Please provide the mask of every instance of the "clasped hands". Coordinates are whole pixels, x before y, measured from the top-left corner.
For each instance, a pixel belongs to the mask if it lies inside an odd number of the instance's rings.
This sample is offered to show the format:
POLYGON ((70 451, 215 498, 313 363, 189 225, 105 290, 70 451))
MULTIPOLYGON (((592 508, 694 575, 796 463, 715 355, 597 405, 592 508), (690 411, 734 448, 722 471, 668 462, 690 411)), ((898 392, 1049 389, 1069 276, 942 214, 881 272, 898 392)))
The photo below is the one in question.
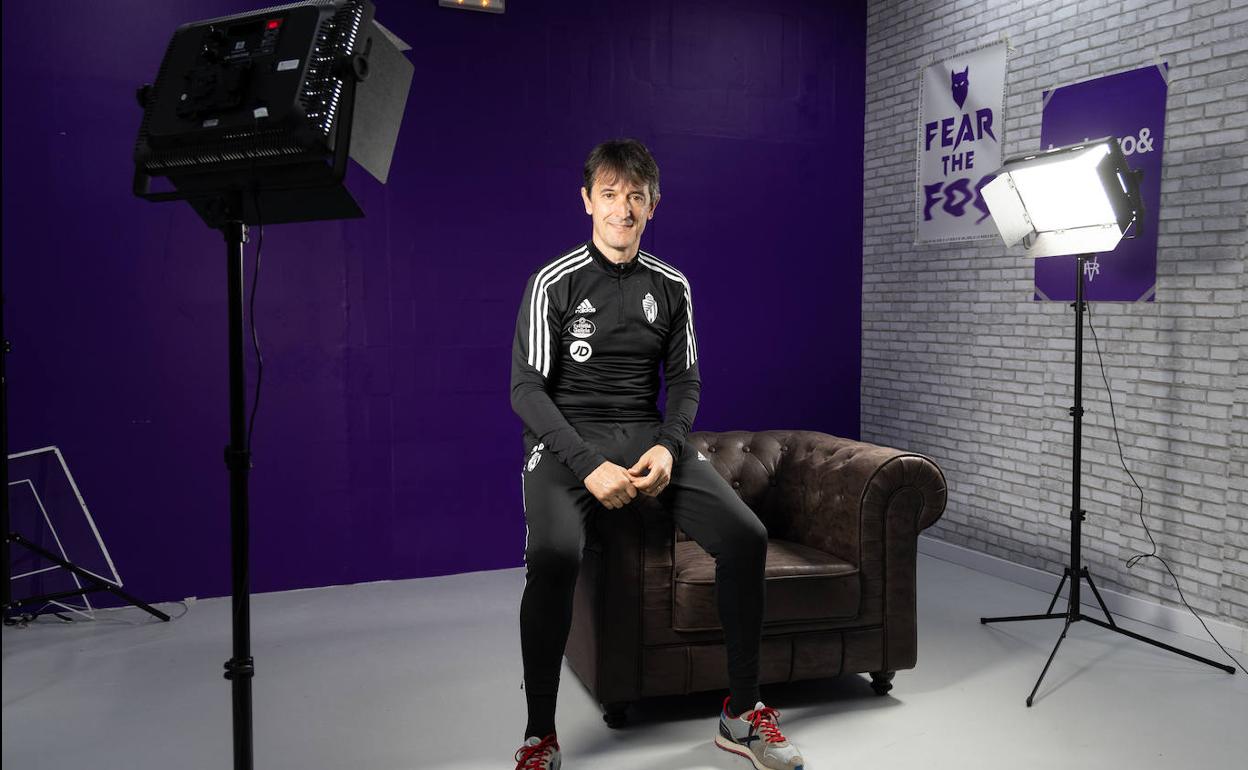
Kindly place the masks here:
POLYGON ((656 498, 667 486, 670 481, 674 459, 670 451, 662 445, 655 445, 644 453, 631 468, 626 469, 609 461, 603 463, 584 479, 584 486, 608 509, 618 509, 630 503, 639 493, 656 498))

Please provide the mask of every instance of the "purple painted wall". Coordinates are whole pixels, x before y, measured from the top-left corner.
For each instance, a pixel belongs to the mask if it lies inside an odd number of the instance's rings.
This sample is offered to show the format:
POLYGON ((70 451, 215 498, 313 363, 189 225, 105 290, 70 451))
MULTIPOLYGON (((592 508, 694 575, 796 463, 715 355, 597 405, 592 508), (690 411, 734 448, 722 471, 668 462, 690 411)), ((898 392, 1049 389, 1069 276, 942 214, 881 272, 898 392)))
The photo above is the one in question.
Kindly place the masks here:
MULTIPOLYGON (((684 270, 694 288, 705 391, 695 430, 806 428, 858 436, 865 29, 864 2, 515 2, 504 16, 443 10, 433 2, 381 2, 377 17, 414 46, 415 81, 388 186, 355 176, 366 220, 267 227, 256 314, 266 363, 252 477, 253 589, 263 591, 516 566, 521 562, 520 424, 508 404, 509 350, 524 279, 537 264, 590 235, 577 190, 583 157, 599 139, 632 134, 649 144, 663 171, 663 201, 642 245, 684 270)), ((226 437, 225 269, 221 239, 181 204, 150 204, 130 197, 131 151, 139 120, 134 87, 152 78, 177 23, 256 7, 260 2, 23 1, 3 3, 3 246, 12 452, 56 443, 66 455, 127 586, 152 601, 229 591, 227 477, 221 456, 226 437)))

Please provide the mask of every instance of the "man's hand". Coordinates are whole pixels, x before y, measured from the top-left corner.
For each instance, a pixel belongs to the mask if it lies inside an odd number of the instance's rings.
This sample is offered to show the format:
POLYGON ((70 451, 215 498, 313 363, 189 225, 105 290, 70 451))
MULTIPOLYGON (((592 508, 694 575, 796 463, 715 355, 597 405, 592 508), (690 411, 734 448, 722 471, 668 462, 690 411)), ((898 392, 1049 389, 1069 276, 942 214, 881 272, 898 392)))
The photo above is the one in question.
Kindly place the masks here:
POLYGON ((634 487, 632 478, 627 470, 606 460, 584 479, 584 485, 599 501, 607 509, 618 509, 628 504, 635 498, 637 491, 634 487))
POLYGON ((674 459, 670 451, 665 446, 655 445, 644 454, 639 459, 627 472, 637 490, 643 494, 652 497, 657 497, 667 486, 670 481, 674 459))

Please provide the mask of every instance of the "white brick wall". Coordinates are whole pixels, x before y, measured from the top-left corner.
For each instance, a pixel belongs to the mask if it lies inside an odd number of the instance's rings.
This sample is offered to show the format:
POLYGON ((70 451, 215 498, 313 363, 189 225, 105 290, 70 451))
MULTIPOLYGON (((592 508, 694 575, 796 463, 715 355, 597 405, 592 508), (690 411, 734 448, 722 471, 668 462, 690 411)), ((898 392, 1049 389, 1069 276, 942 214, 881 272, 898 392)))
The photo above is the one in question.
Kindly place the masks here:
MULTIPOLYGON (((869 2, 865 174, 862 407, 862 438, 929 454, 946 470, 950 491, 948 509, 931 536, 1058 574, 1068 559, 1073 312, 1064 304, 1032 302, 1032 261, 992 240, 952 246, 914 245, 915 129, 921 64, 1009 36, 1005 154, 1039 148, 1041 90, 1167 60, 1170 64, 1156 302, 1147 304, 1096 303, 1093 309, 1128 465, 1146 492, 1145 516, 1193 606, 1204 615, 1248 627, 1248 236, 1248 0, 1051 1, 961 0, 954 2, 869 2)), ((1128 572, 1122 560, 1150 546, 1138 520, 1136 492, 1119 465, 1106 396, 1090 334, 1085 336, 1084 557, 1099 587, 1182 607, 1159 562, 1149 559, 1128 572)))

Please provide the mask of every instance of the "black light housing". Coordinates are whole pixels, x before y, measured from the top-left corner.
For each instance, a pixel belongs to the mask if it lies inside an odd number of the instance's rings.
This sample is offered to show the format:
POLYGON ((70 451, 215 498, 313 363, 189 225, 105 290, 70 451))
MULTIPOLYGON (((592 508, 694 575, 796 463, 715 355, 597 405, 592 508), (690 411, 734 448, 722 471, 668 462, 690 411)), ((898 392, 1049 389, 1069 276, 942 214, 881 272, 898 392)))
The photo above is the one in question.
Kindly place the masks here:
POLYGON ((134 193, 150 200, 187 199, 209 226, 219 227, 223 217, 208 202, 222 192, 244 188, 242 222, 257 224, 260 210, 265 224, 359 217, 364 215, 343 183, 348 155, 381 182, 385 183, 414 68, 401 52, 409 47, 375 21, 373 3, 368 0, 307 0, 297 3, 185 24, 178 28, 168 46, 154 84, 138 90, 144 114, 135 149, 134 193), (152 177, 167 177, 177 193, 151 192, 152 177))

